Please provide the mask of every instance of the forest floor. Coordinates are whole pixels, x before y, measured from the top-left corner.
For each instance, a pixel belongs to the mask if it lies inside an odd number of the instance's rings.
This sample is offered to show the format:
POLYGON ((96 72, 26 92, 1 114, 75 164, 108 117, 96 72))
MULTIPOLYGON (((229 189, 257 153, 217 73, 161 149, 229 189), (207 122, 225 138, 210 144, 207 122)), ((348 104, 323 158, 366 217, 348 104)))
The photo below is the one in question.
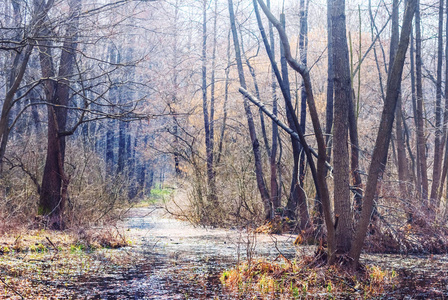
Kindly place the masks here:
MULTIPOLYGON (((193 226, 187 222, 174 219, 165 212, 163 208, 152 206, 144 208, 135 208, 130 211, 128 217, 115 228, 116 234, 125 240, 128 246, 117 249, 100 248, 95 250, 90 250, 71 244, 69 239, 44 231, 34 232, 33 248, 26 251, 13 251, 14 239, 6 237, 0 239, 1 248, 0 263, 0 299, 234 299, 239 296, 231 293, 222 286, 220 279, 222 272, 249 258, 254 259, 261 257, 268 261, 278 260, 282 256, 289 258, 312 254, 315 248, 310 246, 297 248, 293 245, 294 235, 280 235, 254 234, 235 230, 211 229, 193 226)), ((383 299, 448 299, 448 256, 420 256, 378 255, 363 255, 364 262, 397 272, 398 276, 393 289, 385 291, 383 299)), ((275 295, 258 295, 256 299, 275 299, 275 295)), ((306 298, 326 297, 330 295, 310 296, 306 298)))

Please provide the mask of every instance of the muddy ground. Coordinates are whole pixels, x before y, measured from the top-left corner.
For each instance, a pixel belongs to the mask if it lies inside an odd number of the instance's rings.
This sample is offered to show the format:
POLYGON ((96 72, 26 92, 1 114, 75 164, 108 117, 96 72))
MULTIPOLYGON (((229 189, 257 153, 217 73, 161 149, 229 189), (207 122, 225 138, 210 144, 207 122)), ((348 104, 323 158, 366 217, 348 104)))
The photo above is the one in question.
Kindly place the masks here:
MULTIPOLYGON (((314 247, 303 247, 297 248, 292 244, 296 236, 284 235, 251 234, 245 231, 203 228, 193 226, 187 222, 174 219, 160 207, 134 208, 117 230, 129 240, 130 246, 119 249, 102 249, 91 252, 75 249, 66 254, 48 247, 48 251, 32 253, 5 253, 0 257, 1 279, 0 299, 176 299, 235 299, 235 295, 230 295, 224 291, 219 279, 221 272, 248 258, 257 258, 262 257, 274 261, 281 254, 289 258, 313 253, 314 247)), ((448 257, 443 255, 431 256, 371 255, 363 255, 364 262, 395 270, 400 277, 396 287, 384 295, 383 299, 448 299, 448 257)))

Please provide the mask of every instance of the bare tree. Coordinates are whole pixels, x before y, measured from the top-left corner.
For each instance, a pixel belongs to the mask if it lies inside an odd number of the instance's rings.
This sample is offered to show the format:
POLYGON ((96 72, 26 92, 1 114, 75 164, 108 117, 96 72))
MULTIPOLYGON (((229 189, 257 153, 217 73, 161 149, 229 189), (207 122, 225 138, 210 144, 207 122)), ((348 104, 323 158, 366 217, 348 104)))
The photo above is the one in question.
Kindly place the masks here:
MULTIPOLYGON (((263 173, 260 146, 255 129, 255 125, 253 120, 253 116, 247 99, 244 97, 244 108, 248 124, 250 137, 252 144, 252 148, 254 156, 255 170, 257 184, 262 200, 264 207, 265 219, 271 219, 273 215, 272 207, 270 201, 270 196, 265 183, 263 173)), ((233 4, 233 0, 228 0, 228 4, 233 40, 238 71, 239 81, 242 88, 246 89, 246 82, 244 74, 240 45, 237 33, 233 4)))
POLYGON ((438 198, 437 192, 438 192, 440 183, 442 159, 444 144, 441 139, 443 138, 442 131, 442 73, 443 51, 443 26, 444 4, 443 0, 439 0, 438 33, 437 62, 436 94, 435 112, 436 124, 435 123, 436 129, 434 139, 434 157, 432 182, 430 198, 430 204, 433 209, 437 209, 440 204, 437 200, 438 198))

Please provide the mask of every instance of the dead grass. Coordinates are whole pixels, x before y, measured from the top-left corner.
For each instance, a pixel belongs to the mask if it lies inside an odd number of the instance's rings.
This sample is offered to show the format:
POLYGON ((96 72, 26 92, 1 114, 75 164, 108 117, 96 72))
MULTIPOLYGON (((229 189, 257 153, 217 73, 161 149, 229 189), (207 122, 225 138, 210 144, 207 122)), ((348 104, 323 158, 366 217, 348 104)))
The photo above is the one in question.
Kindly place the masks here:
POLYGON ((236 297, 245 298, 260 297, 264 299, 337 299, 342 298, 353 299, 358 298, 369 299, 382 296, 387 291, 393 288, 397 281, 395 271, 386 271, 374 266, 369 266, 361 273, 352 274, 342 267, 336 265, 332 266, 314 266, 314 257, 305 257, 300 260, 291 261, 283 257, 279 257, 276 261, 259 260, 246 262, 230 270, 223 272, 220 279, 227 291, 236 297))
POLYGON ((104 248, 118 248, 127 246, 131 243, 126 237, 124 232, 115 227, 107 227, 104 228, 80 230, 56 231, 40 229, 28 230, 17 230, 13 232, 5 233, 0 237, 0 254, 18 253, 25 252, 37 252, 60 251, 78 249, 88 251, 104 248))

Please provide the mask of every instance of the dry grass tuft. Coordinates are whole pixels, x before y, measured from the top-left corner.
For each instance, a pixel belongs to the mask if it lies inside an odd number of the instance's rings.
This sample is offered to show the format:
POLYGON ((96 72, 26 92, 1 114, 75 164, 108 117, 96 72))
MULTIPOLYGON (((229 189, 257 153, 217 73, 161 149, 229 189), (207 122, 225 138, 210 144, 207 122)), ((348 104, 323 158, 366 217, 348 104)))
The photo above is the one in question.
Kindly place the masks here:
POLYGON ((346 268, 335 265, 329 266, 312 267, 314 258, 306 256, 304 259, 291 261, 285 258, 280 261, 270 261, 262 260, 246 262, 230 270, 223 272, 220 279, 227 292, 237 297, 245 298, 260 297, 264 299, 294 299, 349 298, 361 298, 368 299, 381 296, 395 284, 396 276, 395 272, 384 271, 377 267, 366 267, 362 273, 351 274, 346 268))

